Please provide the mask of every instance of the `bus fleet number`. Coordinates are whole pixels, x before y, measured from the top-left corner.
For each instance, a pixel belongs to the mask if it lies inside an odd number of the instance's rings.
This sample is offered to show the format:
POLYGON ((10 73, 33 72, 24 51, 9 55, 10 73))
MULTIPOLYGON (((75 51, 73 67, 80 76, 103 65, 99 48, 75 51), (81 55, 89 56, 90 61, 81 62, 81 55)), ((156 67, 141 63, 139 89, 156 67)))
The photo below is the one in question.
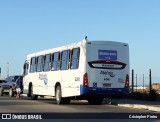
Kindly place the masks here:
POLYGON ((75 77, 75 81, 80 81, 80 77, 75 77))

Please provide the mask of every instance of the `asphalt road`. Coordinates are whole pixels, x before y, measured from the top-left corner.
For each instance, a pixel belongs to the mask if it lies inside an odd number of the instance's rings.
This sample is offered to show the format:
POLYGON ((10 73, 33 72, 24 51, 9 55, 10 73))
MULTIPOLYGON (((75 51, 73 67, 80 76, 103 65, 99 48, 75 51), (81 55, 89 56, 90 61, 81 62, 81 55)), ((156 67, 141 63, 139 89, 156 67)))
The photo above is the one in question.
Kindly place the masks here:
MULTIPOLYGON (((59 122, 63 121, 68 122, 74 121, 79 122, 81 122, 83 118, 83 122, 88 122, 89 120, 95 122, 106 122, 106 119, 101 119, 105 116, 109 116, 109 120, 107 117, 107 122, 115 122, 119 121, 119 117, 121 122, 128 120, 130 122, 135 122, 135 119, 130 119, 129 116, 144 115, 156 115, 156 112, 148 111, 149 110, 144 110, 129 108, 121 107, 113 105, 106 104, 100 105, 89 105, 87 101, 71 101, 71 104, 67 105, 57 105, 55 99, 53 98, 43 98, 39 97, 38 100, 31 100, 27 97, 22 97, 18 99, 14 97, 9 97, 6 95, 2 96, 0 96, 0 113, 1 115, 6 113, 17 114, 21 115, 22 114, 28 114, 33 113, 31 114, 36 114, 38 113, 47 115, 52 118, 54 115, 54 121, 59 122), (61 113, 59 114, 54 114, 56 113, 61 113), (123 115, 124 112, 125 115, 123 115), (92 114, 87 114, 90 113, 92 114), (121 117, 122 114, 122 118, 121 117)), ((136 119, 136 122, 140 122, 138 121, 140 120, 144 122, 148 122, 153 121, 150 119, 136 119)), ((37 121, 47 122, 53 122, 52 119, 47 119, 47 121, 44 119, 40 120, 37 121)), ((158 122, 160 120, 158 119, 154 119, 153 118, 154 122, 158 122)), ((11 122, 18 121, 12 119, 11 122)), ((3 120, 3 122, 7 122, 5 121, 3 120)))
POLYGON ((105 104, 101 105, 89 105, 87 101, 70 101, 72 102, 68 105, 57 105, 55 99, 51 98, 38 98, 38 100, 30 100, 30 99, 26 97, 22 97, 18 99, 14 97, 11 98, 6 95, 3 96, 0 96, 0 112, 10 112, 8 113, 13 112, 19 113, 28 112, 34 113, 32 112, 45 112, 45 113, 49 112, 68 113, 88 113, 88 112, 91 113, 154 113, 154 112, 146 110, 142 110, 129 108, 120 107, 112 105, 105 104))

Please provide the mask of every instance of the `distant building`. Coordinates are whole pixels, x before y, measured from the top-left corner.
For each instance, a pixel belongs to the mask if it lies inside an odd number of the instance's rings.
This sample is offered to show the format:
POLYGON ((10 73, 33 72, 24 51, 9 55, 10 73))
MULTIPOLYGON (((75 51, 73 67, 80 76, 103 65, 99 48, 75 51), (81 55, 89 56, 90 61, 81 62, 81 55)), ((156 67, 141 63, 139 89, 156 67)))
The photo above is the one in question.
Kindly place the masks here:
POLYGON ((152 89, 156 90, 156 92, 160 94, 160 83, 153 83, 152 85, 152 89))
MULTIPOLYGON (((144 86, 136 86, 138 87, 134 86, 134 92, 142 92, 140 93, 145 92, 147 91, 147 87, 146 86, 142 87, 144 86)), ((132 88, 133 87, 130 87, 130 92, 132 88)))
MULTIPOLYGON (((143 86, 145 87, 141 86, 136 86, 138 87, 134 86, 134 92, 139 92, 143 93, 144 92, 148 92, 149 90, 149 86, 143 86)), ((159 95, 160 93, 160 83, 153 83, 152 86, 153 91, 154 89, 159 95)), ((132 89, 132 88, 130 85, 130 93, 132 89)))
POLYGON ((159 91, 160 89, 160 83, 153 83, 152 85, 152 89, 157 90, 159 91))
MULTIPOLYGON (((152 89, 156 91, 156 92, 160 94, 160 83, 153 83, 152 85, 152 89)), ((149 87, 148 85, 146 90, 149 91, 149 87)))

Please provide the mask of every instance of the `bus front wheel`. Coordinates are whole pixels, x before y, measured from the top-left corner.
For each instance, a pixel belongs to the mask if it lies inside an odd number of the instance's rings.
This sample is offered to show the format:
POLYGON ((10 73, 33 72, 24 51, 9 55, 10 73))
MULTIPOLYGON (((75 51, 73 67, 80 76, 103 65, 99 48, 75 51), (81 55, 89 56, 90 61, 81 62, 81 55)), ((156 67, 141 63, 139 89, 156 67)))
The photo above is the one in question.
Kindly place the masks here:
POLYGON ((33 87, 34 86, 30 85, 29 90, 29 95, 27 95, 31 97, 31 100, 37 100, 38 96, 38 95, 33 94, 33 87))

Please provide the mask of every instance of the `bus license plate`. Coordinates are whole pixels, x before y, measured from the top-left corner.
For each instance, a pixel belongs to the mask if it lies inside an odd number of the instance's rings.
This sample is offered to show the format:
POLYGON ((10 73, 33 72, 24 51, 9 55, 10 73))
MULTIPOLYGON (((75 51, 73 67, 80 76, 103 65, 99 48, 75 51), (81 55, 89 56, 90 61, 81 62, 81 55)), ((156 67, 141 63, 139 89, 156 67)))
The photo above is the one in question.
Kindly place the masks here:
POLYGON ((111 84, 105 83, 103 83, 103 87, 111 87, 111 84))

